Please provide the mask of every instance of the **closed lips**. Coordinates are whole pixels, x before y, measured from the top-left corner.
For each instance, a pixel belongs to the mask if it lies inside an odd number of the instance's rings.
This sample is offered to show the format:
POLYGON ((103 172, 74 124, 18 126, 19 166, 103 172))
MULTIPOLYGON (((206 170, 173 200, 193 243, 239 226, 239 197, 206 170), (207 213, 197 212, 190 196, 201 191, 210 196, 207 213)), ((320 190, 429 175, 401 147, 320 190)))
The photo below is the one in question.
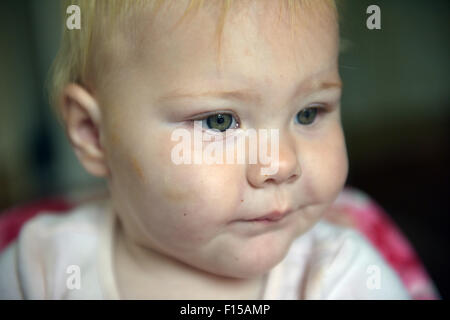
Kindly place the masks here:
POLYGON ((258 217, 254 219, 246 220, 247 221, 262 221, 266 220, 271 221, 276 221, 281 219, 293 211, 291 210, 281 211, 275 210, 277 211, 273 211, 265 215, 258 217))

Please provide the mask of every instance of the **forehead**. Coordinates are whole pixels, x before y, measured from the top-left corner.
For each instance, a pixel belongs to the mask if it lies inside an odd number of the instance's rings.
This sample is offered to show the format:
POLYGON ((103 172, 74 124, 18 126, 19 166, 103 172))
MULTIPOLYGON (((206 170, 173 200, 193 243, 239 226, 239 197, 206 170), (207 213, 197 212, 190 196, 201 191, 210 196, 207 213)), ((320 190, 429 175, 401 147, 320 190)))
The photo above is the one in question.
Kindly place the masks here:
POLYGON ((338 46, 338 31, 336 15, 334 9, 323 1, 315 1, 299 8, 295 16, 295 25, 290 22, 291 17, 282 1, 251 1, 233 2, 226 16, 219 53, 217 45, 217 26, 220 20, 221 10, 220 6, 208 4, 197 12, 193 13, 176 26, 186 9, 188 1, 176 1, 162 8, 153 20, 143 22, 136 59, 131 60, 140 66, 138 70, 145 71, 146 76, 152 78, 154 84, 163 88, 172 88, 185 86, 188 80, 192 86, 204 87, 209 84, 235 82, 242 80, 249 81, 275 81, 285 79, 305 79, 323 71, 336 69, 338 46), (217 58, 220 52, 220 62, 217 58))

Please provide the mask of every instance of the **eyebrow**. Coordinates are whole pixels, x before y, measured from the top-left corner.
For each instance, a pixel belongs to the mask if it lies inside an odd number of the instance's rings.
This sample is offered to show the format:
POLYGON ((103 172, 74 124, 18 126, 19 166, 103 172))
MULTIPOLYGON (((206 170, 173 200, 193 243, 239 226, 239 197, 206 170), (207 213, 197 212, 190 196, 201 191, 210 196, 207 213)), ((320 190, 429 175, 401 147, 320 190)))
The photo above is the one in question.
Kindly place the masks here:
MULTIPOLYGON (((261 102, 261 97, 256 91, 248 89, 241 90, 227 91, 209 91, 198 93, 182 92, 181 89, 176 89, 158 99, 159 102, 170 100, 173 100, 187 98, 212 97, 225 99, 238 100, 249 102, 261 102)), ((312 86, 305 88, 305 85, 302 83, 298 86, 294 92, 294 97, 298 96, 304 91, 317 91, 337 88, 338 89, 342 88, 342 82, 340 81, 335 82, 327 81, 317 82, 312 86)))

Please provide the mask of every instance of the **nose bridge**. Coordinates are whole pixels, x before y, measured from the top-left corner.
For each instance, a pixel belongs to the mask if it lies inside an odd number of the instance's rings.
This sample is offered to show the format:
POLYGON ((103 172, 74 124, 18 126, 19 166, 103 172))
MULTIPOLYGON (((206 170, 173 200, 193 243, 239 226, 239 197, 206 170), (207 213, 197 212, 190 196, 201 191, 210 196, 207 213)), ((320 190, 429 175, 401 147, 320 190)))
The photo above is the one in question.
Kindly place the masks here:
POLYGON ((256 164, 248 164, 247 172, 247 176, 249 183, 257 187, 262 187, 267 184, 272 183, 279 184, 292 182, 300 177, 301 172, 296 143, 288 130, 278 130, 278 134, 276 135, 276 139, 273 139, 274 135, 272 130, 268 130, 267 139, 261 139, 264 135, 259 134, 258 139, 259 143, 258 148, 258 158, 256 164), (268 143, 266 148, 261 148, 261 143, 268 143))

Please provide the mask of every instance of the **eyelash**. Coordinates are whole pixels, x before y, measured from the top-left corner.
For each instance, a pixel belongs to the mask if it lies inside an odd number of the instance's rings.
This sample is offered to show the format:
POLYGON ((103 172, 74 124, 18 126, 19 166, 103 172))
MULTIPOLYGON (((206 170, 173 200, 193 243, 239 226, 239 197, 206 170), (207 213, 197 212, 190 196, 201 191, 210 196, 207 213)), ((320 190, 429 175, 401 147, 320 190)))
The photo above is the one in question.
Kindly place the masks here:
MULTIPOLYGON (((316 116, 311 124, 301 124, 296 122, 296 124, 307 127, 313 126, 317 121, 317 119, 322 117, 324 113, 330 112, 330 105, 323 103, 315 103, 310 105, 296 112, 294 116, 294 121, 296 121, 297 115, 301 112, 308 109, 317 109, 317 113, 316 116)), ((193 119, 188 120, 189 124, 193 127, 195 121, 202 121, 206 120, 210 117, 218 114, 229 115, 234 118, 236 123, 236 127, 228 129, 227 130, 236 129, 241 128, 241 123, 240 119, 234 112, 228 111, 217 111, 209 113, 200 116, 193 119)), ((226 130, 224 131, 218 134, 222 134, 226 132, 226 130)), ((204 129, 207 130, 213 130, 211 129, 204 129)))

